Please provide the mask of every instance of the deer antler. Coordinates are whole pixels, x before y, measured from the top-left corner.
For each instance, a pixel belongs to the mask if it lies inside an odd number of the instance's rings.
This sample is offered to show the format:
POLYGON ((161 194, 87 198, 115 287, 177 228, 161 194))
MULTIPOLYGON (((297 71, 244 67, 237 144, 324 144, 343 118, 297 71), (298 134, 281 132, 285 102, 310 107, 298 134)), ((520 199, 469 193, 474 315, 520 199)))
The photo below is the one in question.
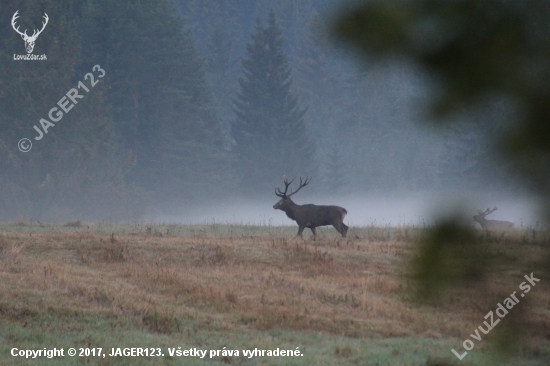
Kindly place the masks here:
POLYGON ((497 210, 497 209, 496 205, 492 210, 489 208, 483 212, 479 210, 477 211, 479 215, 483 216, 484 217, 488 215, 497 210))
POLYGON ((311 178, 306 177, 305 181, 303 181, 303 179, 300 175, 300 182, 299 186, 297 190, 292 192, 291 194, 287 195, 287 197, 289 197, 293 195, 299 191, 302 188, 307 185, 308 185, 311 180, 311 178))
POLYGON ((295 179, 294 177, 289 183, 287 180, 286 175, 284 175, 284 178, 285 190, 283 193, 278 186, 275 190, 275 194, 280 197, 287 197, 286 193, 287 193, 288 188, 290 185, 295 179))

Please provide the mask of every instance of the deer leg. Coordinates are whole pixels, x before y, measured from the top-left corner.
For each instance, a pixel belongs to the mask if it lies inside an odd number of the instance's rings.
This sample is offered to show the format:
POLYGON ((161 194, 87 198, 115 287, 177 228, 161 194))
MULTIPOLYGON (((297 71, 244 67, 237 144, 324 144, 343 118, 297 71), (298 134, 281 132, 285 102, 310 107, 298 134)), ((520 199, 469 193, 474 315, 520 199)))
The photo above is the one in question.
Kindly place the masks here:
POLYGON ((342 230, 341 233, 343 238, 345 238, 349 227, 343 223, 341 225, 342 230))
POLYGON ((303 237, 302 236, 302 234, 305 227, 303 226, 299 226, 299 230, 297 234, 297 236, 303 237))
POLYGON ((316 229, 317 228, 314 227, 310 228, 313 234, 313 240, 317 239, 316 238, 316 229))
POLYGON ((334 226, 333 227, 341 234, 342 234, 342 227, 341 225, 343 224, 336 223, 332 225, 334 226))

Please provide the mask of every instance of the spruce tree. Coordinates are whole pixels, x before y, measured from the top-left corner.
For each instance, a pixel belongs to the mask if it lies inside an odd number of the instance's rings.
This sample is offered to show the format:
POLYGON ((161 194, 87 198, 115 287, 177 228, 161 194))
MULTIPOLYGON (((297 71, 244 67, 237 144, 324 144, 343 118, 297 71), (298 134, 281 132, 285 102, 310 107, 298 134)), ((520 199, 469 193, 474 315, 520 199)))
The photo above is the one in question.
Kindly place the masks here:
POLYGON ((328 156, 326 167, 326 183, 328 191, 333 194, 342 193, 345 186, 349 183, 347 177, 346 165, 339 149, 335 143, 331 149, 328 156))
POLYGON ((152 193, 153 199, 164 208, 166 201, 179 204, 200 199, 201 193, 211 195, 213 190, 218 190, 223 179, 220 168, 224 162, 221 130, 201 59, 196 49, 190 32, 186 30, 183 18, 177 14, 171 2, 166 0, 157 0, 140 3, 129 1, 110 2, 102 0, 89 6, 87 17, 86 47, 87 57, 100 60, 110 72, 111 89, 108 96, 113 106, 112 115, 118 136, 123 146, 131 151, 136 163, 127 176, 128 180, 152 193))
POLYGON ((233 50, 233 42, 225 24, 219 24, 212 33, 209 48, 209 53, 206 65, 206 74, 211 87, 218 114, 222 120, 222 125, 224 132, 229 130, 229 121, 231 114, 231 102, 234 98, 237 84, 236 68, 237 60, 233 58, 232 54, 233 50))
POLYGON ((11 16, 18 10, 17 25, 30 30, 41 26, 46 12, 50 20, 36 43, 34 54, 47 54, 47 61, 25 62, 10 60, 14 53, 24 53, 22 39, 9 27, 2 29, 0 33, 7 41, 0 46, 0 56, 7 60, 0 72, 0 158, 0 218, 32 217, 40 220, 93 219, 101 218, 122 219, 136 218, 144 209, 144 191, 126 184, 124 178, 131 166, 132 157, 119 143, 111 113, 113 105, 110 94, 113 71, 104 58, 97 57, 97 50, 108 46, 104 31, 104 23, 95 23, 87 16, 95 10, 100 12, 100 1, 78 2, 45 0, 35 1, 27 0, 3 9, 11 16), (47 113, 72 87, 77 88, 81 98, 56 122, 47 113), (40 119, 53 123, 40 141, 35 141, 36 132, 32 126, 40 126, 40 119), (17 142, 22 137, 31 138, 33 145, 31 151, 25 153, 18 151, 17 142), (92 35, 98 37, 97 47, 90 48, 92 35), (99 64, 105 73, 103 78, 98 77, 100 71, 93 66, 99 64), (84 78, 90 72, 94 77, 94 84, 89 77, 84 78), (77 87, 79 81, 89 89, 77 87))
POLYGON ((282 33, 276 22, 274 12, 270 11, 267 27, 263 27, 261 21, 257 20, 252 42, 247 44, 246 58, 243 62, 243 76, 239 79, 240 91, 234 103, 235 119, 231 123, 232 136, 235 141, 235 169, 242 186, 249 192, 265 192, 281 181, 283 174, 290 176, 301 175, 316 175, 315 146, 308 137, 304 120, 305 109, 301 108, 296 97, 292 91, 291 69, 282 48, 283 44, 282 33))

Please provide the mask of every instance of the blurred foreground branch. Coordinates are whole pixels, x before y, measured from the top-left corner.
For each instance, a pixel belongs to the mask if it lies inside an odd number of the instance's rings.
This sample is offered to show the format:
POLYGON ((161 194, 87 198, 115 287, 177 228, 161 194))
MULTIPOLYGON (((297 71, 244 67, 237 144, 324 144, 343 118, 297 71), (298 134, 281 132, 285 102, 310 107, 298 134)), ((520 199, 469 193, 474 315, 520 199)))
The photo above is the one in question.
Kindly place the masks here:
POLYGON ((533 185, 548 203, 550 188, 550 63, 550 2, 539 0, 526 2, 501 0, 495 1, 462 0, 448 1, 422 0, 403 1, 390 0, 386 1, 370 1, 341 16, 335 24, 336 35, 342 40, 352 45, 368 58, 382 58, 390 56, 405 56, 427 71, 439 84, 438 92, 431 102, 431 112, 437 120, 481 103, 489 98, 502 98, 510 103, 516 110, 511 126, 502 126, 504 133, 497 143, 505 157, 516 163, 518 169, 533 185))
MULTIPOLYGON (((439 122, 455 113, 460 113, 496 98, 507 102, 514 112, 509 119, 512 123, 502 123, 500 136, 493 136, 500 155, 515 164, 517 174, 540 195, 546 214, 550 217, 550 4, 543 0, 523 1, 433 0, 389 0, 385 1, 368 1, 341 15, 333 26, 338 39, 353 46, 365 59, 407 58, 425 71, 438 84, 437 95, 432 96, 430 111, 434 120, 439 122)), ((500 255, 502 246, 510 245, 523 246, 518 229, 511 238, 492 246, 490 253, 481 247, 488 241, 459 223, 458 219, 450 219, 442 222, 420 241, 418 254, 412 266, 412 277, 419 280, 416 289, 422 298, 428 299, 451 288, 457 290, 460 285, 482 284, 489 274, 493 275, 493 283, 502 274, 511 272, 521 278, 520 271, 547 270, 550 266, 549 247, 546 242, 523 250, 525 259, 500 255), (541 248, 546 255, 540 256, 541 248)), ((523 316, 535 313, 524 308, 501 326, 501 331, 514 337, 502 337, 504 348, 513 344, 518 331, 510 331, 520 323, 523 316)), ((479 296, 471 298, 472 302, 490 296, 485 286, 473 287, 479 296)), ((544 322, 537 326, 541 331, 544 322)))

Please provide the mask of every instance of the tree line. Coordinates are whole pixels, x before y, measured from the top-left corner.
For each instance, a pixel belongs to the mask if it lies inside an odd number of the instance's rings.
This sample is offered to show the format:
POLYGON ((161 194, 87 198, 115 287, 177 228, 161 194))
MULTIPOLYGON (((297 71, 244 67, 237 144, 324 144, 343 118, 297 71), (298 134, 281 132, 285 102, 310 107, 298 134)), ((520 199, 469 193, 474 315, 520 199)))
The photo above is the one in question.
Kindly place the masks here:
POLYGON ((479 130, 465 124, 448 131, 445 141, 413 128, 408 102, 422 87, 421 76, 404 76, 389 65, 360 71, 342 59, 341 52, 327 39, 329 25, 322 14, 334 1, 289 0, 277 2, 152 0, 147 2, 88 0, 79 2, 42 0, 18 3, 2 1, 3 24, 8 25, 14 13, 19 10, 21 29, 37 29, 45 12, 50 22, 36 41, 35 54, 47 54, 47 61, 14 61, 13 53, 25 53, 20 36, 9 26, 0 27, 2 67, 0 73, 0 217, 4 219, 22 217, 65 219, 75 217, 125 219, 141 217, 147 209, 170 210, 240 191, 252 196, 268 196, 284 175, 314 175, 317 190, 340 194, 352 191, 360 193, 399 189, 418 190, 451 185, 480 185, 489 174, 505 176, 506 167, 488 161, 483 138, 492 132, 491 126, 479 130), (100 65, 107 74, 41 141, 34 141, 32 127, 96 65, 100 65), (34 146, 24 154, 17 149, 18 140, 29 136, 34 146))

